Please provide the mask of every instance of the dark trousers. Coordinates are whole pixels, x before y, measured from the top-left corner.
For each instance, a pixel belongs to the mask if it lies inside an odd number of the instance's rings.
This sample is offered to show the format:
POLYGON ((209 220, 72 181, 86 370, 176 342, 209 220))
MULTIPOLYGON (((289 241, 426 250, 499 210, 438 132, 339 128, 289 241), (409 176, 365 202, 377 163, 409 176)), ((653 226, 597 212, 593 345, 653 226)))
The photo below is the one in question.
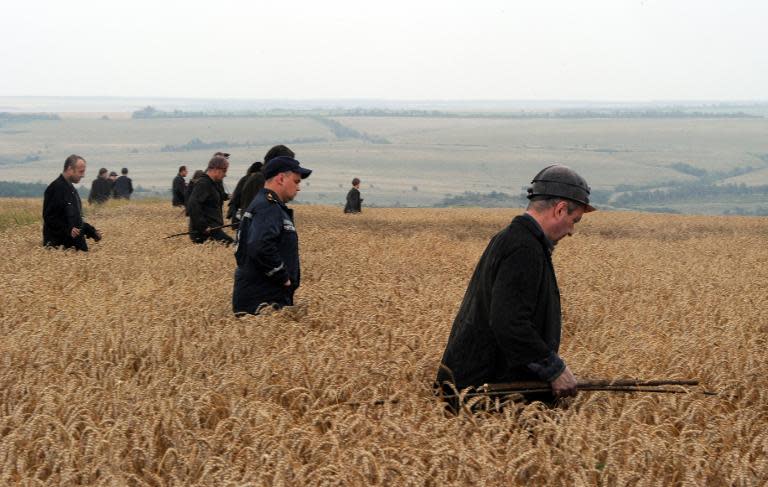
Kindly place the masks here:
POLYGON ((191 234, 190 236, 191 240, 195 243, 203 243, 209 240, 217 241, 225 244, 230 245, 234 243, 234 239, 227 234, 223 230, 219 229, 213 231, 208 234, 191 234))

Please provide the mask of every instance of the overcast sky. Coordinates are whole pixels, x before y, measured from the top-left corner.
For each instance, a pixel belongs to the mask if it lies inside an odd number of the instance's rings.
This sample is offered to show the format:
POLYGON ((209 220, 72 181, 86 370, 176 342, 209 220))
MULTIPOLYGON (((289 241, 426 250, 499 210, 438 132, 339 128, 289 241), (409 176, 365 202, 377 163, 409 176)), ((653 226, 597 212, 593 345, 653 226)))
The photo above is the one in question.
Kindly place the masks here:
POLYGON ((476 100, 481 99, 635 101, 668 100, 768 100, 768 1, 642 0, 417 1, 234 1, 226 0, 144 1, 6 1, 0 23, 0 96, 132 96, 281 99, 347 98, 476 100))

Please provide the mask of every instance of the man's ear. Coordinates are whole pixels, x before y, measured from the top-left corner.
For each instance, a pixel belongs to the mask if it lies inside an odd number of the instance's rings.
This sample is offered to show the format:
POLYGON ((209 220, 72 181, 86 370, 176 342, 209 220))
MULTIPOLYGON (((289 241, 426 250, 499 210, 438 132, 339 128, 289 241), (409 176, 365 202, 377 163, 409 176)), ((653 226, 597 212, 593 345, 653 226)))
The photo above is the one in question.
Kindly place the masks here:
POLYGON ((568 213, 568 202, 563 200, 560 200, 554 207, 555 212, 554 213, 555 217, 559 219, 567 215, 568 213))

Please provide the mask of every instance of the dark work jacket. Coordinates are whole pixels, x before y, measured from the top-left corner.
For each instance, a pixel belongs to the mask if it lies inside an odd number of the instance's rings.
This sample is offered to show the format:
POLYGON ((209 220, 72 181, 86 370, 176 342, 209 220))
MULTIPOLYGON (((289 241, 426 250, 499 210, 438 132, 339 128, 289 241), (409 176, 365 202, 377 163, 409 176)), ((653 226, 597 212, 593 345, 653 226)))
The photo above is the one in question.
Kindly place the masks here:
POLYGON ((256 171, 241 178, 232 194, 229 204, 227 218, 232 219, 236 217, 238 210, 245 210, 258 192, 264 187, 265 180, 264 176, 260 171, 256 171))
POLYGON ((177 175, 173 180, 172 185, 172 206, 184 206, 186 199, 186 193, 187 185, 184 179, 181 175, 177 175))
POLYGON ((526 380, 554 380, 565 367, 558 355, 561 331, 560 295, 551 259, 551 245, 534 219, 528 215, 515 217, 510 225, 491 239, 475 270, 453 325, 437 376, 437 383, 454 382, 458 389, 492 383, 526 380))
POLYGON ((242 222, 238 231, 238 244, 235 254, 237 265, 234 282, 233 297, 233 309, 235 313, 255 313, 260 304, 265 303, 275 304, 279 307, 293 305, 293 296, 300 283, 300 268, 298 238, 293 219, 293 211, 285 206, 273 191, 266 189, 261 189, 244 213, 242 222), (291 286, 284 286, 285 282, 290 279, 291 286))
POLYGON ((249 175, 244 184, 240 196, 239 207, 243 209, 248 208, 258 192, 264 188, 265 178, 262 172, 258 171, 249 175))
POLYGON ((223 218, 222 208, 225 197, 223 185, 214 181, 206 173, 196 181, 187 203, 187 210, 189 217, 189 224, 190 238, 194 241, 198 241, 205 240, 207 237, 204 232, 206 228, 210 228, 224 225, 223 218))
POLYGON ((362 201, 359 190, 353 187, 348 193, 346 199, 346 205, 344 209, 344 213, 357 213, 361 212, 361 205, 362 201))
POLYGON ((44 192, 43 213, 43 245, 54 247, 62 246, 67 249, 73 247, 79 250, 87 251, 88 247, 85 237, 96 237, 95 228, 83 221, 81 200, 76 188, 61 175, 49 185, 44 192), (70 234, 73 228, 81 228, 81 234, 73 239, 70 234))
POLYGON ((93 180, 88 199, 88 203, 104 203, 111 197, 112 189, 112 183, 107 179, 99 177, 93 180))
POLYGON ((238 209, 241 209, 240 198, 243 187, 249 175, 244 175, 246 176, 241 177, 238 182, 229 200, 228 209, 227 213, 226 218, 231 220, 236 217, 238 209))
POLYGON ((117 198, 129 199, 134 190, 133 191, 132 181, 130 178, 124 175, 122 175, 116 179, 113 188, 114 197, 117 198))

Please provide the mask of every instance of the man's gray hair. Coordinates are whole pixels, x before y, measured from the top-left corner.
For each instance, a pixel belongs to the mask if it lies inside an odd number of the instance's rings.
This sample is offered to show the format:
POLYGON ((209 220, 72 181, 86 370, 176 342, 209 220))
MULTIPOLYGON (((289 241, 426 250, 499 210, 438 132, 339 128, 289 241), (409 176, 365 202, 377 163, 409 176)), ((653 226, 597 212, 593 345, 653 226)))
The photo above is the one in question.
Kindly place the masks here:
POLYGON ((536 196, 529 201, 527 208, 529 210, 533 210, 539 212, 546 210, 555 206, 561 201, 565 201, 567 204, 568 214, 570 214, 583 205, 577 202, 565 198, 542 196, 536 196))

